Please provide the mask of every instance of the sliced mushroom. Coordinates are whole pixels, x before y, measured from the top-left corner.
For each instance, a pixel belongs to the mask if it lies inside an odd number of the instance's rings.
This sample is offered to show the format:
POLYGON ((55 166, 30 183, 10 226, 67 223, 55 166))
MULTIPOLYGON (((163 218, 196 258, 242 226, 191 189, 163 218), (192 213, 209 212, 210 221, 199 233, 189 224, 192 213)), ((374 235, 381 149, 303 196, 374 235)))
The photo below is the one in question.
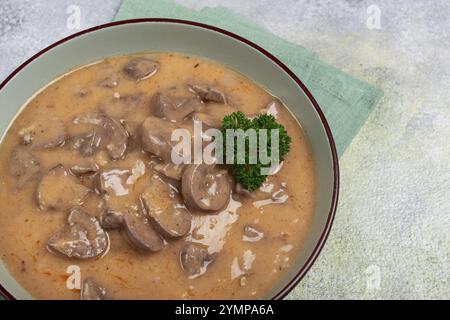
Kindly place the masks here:
POLYGON ((130 95, 125 95, 118 98, 113 98, 101 104, 99 108, 101 112, 105 113, 108 116, 114 119, 125 119, 132 115, 136 113, 143 100, 142 94, 132 94, 130 95))
POLYGON ((123 71, 129 78, 133 80, 140 81, 148 78, 155 74, 159 68, 159 64, 152 60, 145 58, 136 58, 131 60, 124 66, 123 71))
POLYGON ((9 171, 14 178, 16 183, 17 187, 21 188, 28 182, 38 178, 40 171, 40 163, 38 159, 27 147, 21 146, 17 146, 12 152, 9 163, 9 171))
POLYGON ((141 194, 140 198, 150 220, 153 225, 163 236, 170 237, 181 237, 188 233, 190 229, 192 219, 191 215, 184 205, 177 190, 172 186, 161 180, 160 176, 154 175, 151 180, 151 185, 141 194))
POLYGON ((208 247, 202 244, 190 242, 187 242, 182 248, 180 252, 180 258, 181 266, 185 273, 192 279, 197 277, 205 273, 209 264, 213 262, 216 257, 216 254, 208 254, 208 247))
POLYGON ((129 189, 127 183, 128 178, 131 176, 131 171, 127 169, 121 169, 116 168, 112 169, 108 169, 100 171, 97 178, 96 189, 100 194, 106 194, 119 197, 129 194, 129 189))
POLYGON ((141 127, 140 133, 142 144, 143 150, 151 153, 161 158, 167 162, 172 162, 171 158, 171 154, 173 146, 173 142, 171 140, 171 136, 173 131, 176 127, 171 123, 160 118, 151 116, 151 117, 146 118, 141 127))
POLYGON ((55 117, 51 117, 51 118, 41 121, 34 123, 27 127, 22 129, 19 133, 21 137, 23 144, 31 144, 35 148, 41 148, 45 149, 52 148, 62 145, 66 140, 67 136, 68 136, 66 127, 64 123, 61 119, 55 117))
POLYGON ((194 85, 188 85, 189 90, 194 93, 198 95, 200 98, 200 99, 204 100, 209 91, 209 87, 202 85, 196 84, 192 84, 194 85))
POLYGON ((107 293, 106 288, 105 288, 101 286, 91 278, 86 278, 83 283, 81 290, 81 295, 80 299, 83 300, 105 300, 107 295, 107 293))
POLYGON ((74 118, 73 123, 78 124, 92 125, 101 130, 99 132, 102 138, 101 143, 104 147, 109 153, 110 157, 115 160, 122 158, 126 150, 127 146, 128 137, 126 132, 122 125, 118 122, 113 119, 102 113, 86 113, 78 115, 74 118))
POLYGON ((190 114, 201 109, 202 107, 202 103, 200 99, 193 97, 174 97, 160 93, 156 93, 152 99, 152 106, 153 114, 158 117, 163 118, 167 120, 175 122, 179 122, 186 118, 190 114))
POLYGON ((156 232, 146 217, 142 214, 140 210, 129 210, 124 213, 123 218, 123 222, 125 234, 132 244, 144 250, 154 252, 160 251, 165 245, 163 240, 160 235, 156 232))
POLYGON ((215 165, 198 164, 196 165, 189 165, 184 171, 182 179, 182 195, 188 207, 197 210, 212 212, 217 211, 226 207, 230 199, 231 186, 230 185, 230 179, 226 171, 220 169, 215 165))
POLYGON ((95 258, 105 253, 109 246, 109 239, 107 234, 100 225, 99 221, 94 217, 85 212, 79 208, 76 207, 71 209, 66 225, 49 239, 47 243, 47 248, 52 252, 58 253, 70 258, 83 259, 95 258))
POLYGON ((223 104, 227 104, 227 100, 225 94, 221 91, 215 88, 210 88, 208 92, 205 97, 205 100, 208 101, 215 102, 223 104))
POLYGON ((102 215, 100 218, 100 222, 103 228, 110 229, 116 229, 122 227, 124 222, 123 215, 121 212, 116 211, 112 211, 106 210, 102 215))
POLYGON ((37 196, 39 208, 43 210, 53 209, 54 210, 66 210, 74 206, 81 205, 89 190, 88 188, 78 182, 78 181, 74 176, 70 175, 62 165, 58 165, 49 171, 41 180, 37 189, 37 196))
POLYGON ((194 84, 196 85, 190 85, 189 88, 192 92, 196 93, 200 98, 206 102, 216 102, 220 104, 227 104, 227 102, 226 95, 220 90, 216 88, 210 87, 209 86, 194 84))
POLYGON ((79 150, 80 154, 85 157, 88 157, 94 155, 98 149, 102 140, 100 135, 94 131, 93 132, 89 132, 81 135, 73 139, 73 148, 79 150))
POLYGON ((70 173, 71 173, 76 176, 90 175, 96 173, 98 170, 98 166, 95 164, 87 164, 85 165, 75 165, 70 168, 70 173))
POLYGON ((153 165, 153 169, 157 171, 157 172, 170 179, 172 179, 176 181, 181 181, 182 175, 186 165, 183 164, 177 165, 170 162, 159 162, 153 165))
POLYGON ((256 242, 260 240, 264 237, 264 233, 261 231, 250 225, 245 225, 244 229, 244 233, 242 239, 243 241, 252 242, 256 242))

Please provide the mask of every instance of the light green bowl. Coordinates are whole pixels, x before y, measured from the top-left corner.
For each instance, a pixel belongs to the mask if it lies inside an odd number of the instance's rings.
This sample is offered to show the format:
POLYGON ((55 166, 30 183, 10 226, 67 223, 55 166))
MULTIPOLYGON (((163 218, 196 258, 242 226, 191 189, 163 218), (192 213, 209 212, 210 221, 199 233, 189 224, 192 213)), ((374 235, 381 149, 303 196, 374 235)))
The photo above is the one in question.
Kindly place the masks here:
MULTIPOLYGON (((38 53, 22 65, 0 85, 0 133, 3 137, 12 121, 30 97, 47 84, 59 76, 74 68, 111 56, 147 51, 170 51, 191 54, 211 59, 239 72, 261 85, 284 102, 302 125, 311 145, 316 165, 317 175, 317 205, 311 229, 304 248, 299 253, 293 266, 270 291, 265 298, 282 298, 301 280, 316 259, 329 233, 336 209, 339 184, 338 161, 331 132, 317 103, 298 78, 284 65, 269 53, 247 40, 226 31, 210 26, 187 21, 167 19, 140 19, 117 22, 89 29, 64 39, 38 53)), ((0 260, 0 291, 6 298, 31 299, 30 295, 10 274, 0 260)))

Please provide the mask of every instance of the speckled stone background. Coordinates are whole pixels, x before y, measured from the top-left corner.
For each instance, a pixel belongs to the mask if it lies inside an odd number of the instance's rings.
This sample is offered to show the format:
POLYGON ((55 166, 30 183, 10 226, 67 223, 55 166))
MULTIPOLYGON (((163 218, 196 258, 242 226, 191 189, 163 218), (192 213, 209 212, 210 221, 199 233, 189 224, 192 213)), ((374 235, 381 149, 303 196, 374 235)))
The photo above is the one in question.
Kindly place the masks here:
MULTIPOLYGON (((320 1, 297 0, 259 1, 204 1, 184 0, 179 2, 194 8, 221 5, 229 8, 265 27, 275 34, 317 52, 323 60, 359 78, 382 87, 385 93, 384 97, 354 140, 341 159, 341 198, 333 229, 324 250, 306 277, 287 298, 316 299, 360 298, 365 299, 424 299, 450 298, 450 27, 450 4, 449 0, 421 1, 378 1, 374 0, 320 1), (366 21, 373 12, 373 4, 380 10, 380 29, 368 29, 366 21)), ((0 0, 0 80, 4 79, 14 68, 39 50, 67 35, 79 30, 67 28, 68 6, 77 5, 81 10, 81 29, 112 21, 121 1, 62 0, 54 1, 0 0)))

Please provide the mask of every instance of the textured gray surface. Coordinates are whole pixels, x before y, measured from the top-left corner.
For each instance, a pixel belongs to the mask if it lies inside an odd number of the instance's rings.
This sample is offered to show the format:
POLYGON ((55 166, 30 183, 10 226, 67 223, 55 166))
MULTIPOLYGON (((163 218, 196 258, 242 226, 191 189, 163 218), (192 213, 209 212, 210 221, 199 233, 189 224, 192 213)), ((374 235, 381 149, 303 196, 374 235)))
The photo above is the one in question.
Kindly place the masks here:
MULTIPOLYGON (((432 1, 293 1, 251 1, 232 0, 222 4, 269 29, 273 33, 318 52, 322 59, 352 74, 383 88, 385 96, 341 159, 341 199, 334 226, 325 248, 307 276, 289 297, 298 298, 450 298, 450 60, 450 2, 446 0, 432 1), (371 30, 366 26, 367 8, 376 4, 380 10, 380 30, 371 30)), ((0 79, 4 79, 15 67, 39 50, 64 36, 76 31, 67 29, 67 6, 75 4, 81 8, 81 29, 111 21, 121 1, 52 1, 0 0, 0 79)), ((184 0, 179 2, 195 8, 218 5, 220 1, 204 1, 184 0)))

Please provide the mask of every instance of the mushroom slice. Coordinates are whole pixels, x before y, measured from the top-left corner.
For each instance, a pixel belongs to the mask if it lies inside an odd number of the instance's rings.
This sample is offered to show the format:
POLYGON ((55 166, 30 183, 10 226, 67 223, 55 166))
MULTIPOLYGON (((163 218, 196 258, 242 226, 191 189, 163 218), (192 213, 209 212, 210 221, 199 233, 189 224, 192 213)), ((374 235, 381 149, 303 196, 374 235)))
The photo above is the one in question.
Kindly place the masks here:
POLYGON ((40 163, 38 159, 27 147, 21 146, 17 146, 12 152, 10 159, 9 166, 9 171, 14 178, 18 187, 23 187, 27 183, 32 180, 36 179, 39 175, 40 171, 40 163))
POLYGON ((163 181, 159 176, 155 175, 151 178, 152 184, 141 194, 140 199, 152 224, 163 236, 175 238, 184 236, 190 231, 192 216, 185 207, 181 200, 177 190, 172 186, 163 181))
POLYGON ((188 89, 192 92, 196 94, 203 100, 204 100, 209 91, 209 89, 207 86, 196 84, 192 84, 194 85, 188 85, 188 89))
POLYGON ((209 264, 213 262, 217 255, 218 254, 208 254, 208 247, 202 244, 190 242, 185 243, 180 252, 180 260, 181 266, 184 271, 188 276, 191 279, 195 278, 205 273, 209 264))
POLYGON ((125 234, 132 244, 139 248, 147 251, 156 252, 162 250, 165 244, 163 240, 160 235, 156 232, 150 224, 147 218, 142 214, 140 210, 135 210, 129 209, 124 212, 123 218, 123 222, 125 234))
POLYGON ((205 97, 205 100, 208 101, 215 102, 223 104, 227 104, 227 100, 225 94, 221 91, 215 88, 210 88, 208 92, 205 97))
POLYGON ((173 131, 176 127, 169 122, 157 117, 149 116, 143 123, 140 131, 143 150, 151 153, 161 158, 167 162, 172 162, 171 157, 172 150, 173 146, 173 142, 171 140, 171 136, 173 131))
POLYGON ((83 283, 81 290, 81 294, 80 299, 83 300, 105 300, 106 298, 107 293, 106 288, 105 288, 101 286, 91 278, 86 278, 83 283))
POLYGON ((109 246, 109 239, 107 234, 100 225, 99 221, 94 217, 85 212, 79 208, 75 207, 71 209, 66 225, 49 239, 47 243, 47 248, 52 252, 58 253, 70 258, 83 259, 95 258, 105 253, 109 246))
POLYGON ((53 148, 64 144, 68 135, 66 126, 62 120, 56 117, 51 117, 51 118, 36 122, 27 127, 22 129, 19 133, 21 137, 23 144, 31 144, 33 148, 46 149, 53 148))
POLYGON ((148 78, 155 74, 159 68, 159 64, 155 61, 145 58, 136 58, 131 60, 124 66, 123 71, 129 78, 133 80, 140 81, 148 78))
POLYGON ((227 205, 230 199, 231 188, 230 183, 230 179, 227 172, 218 168, 216 165, 197 164, 195 165, 189 165, 184 171, 182 179, 182 195, 188 207, 197 210, 212 212, 221 210, 227 205))
POLYGON ((102 138, 102 143, 108 152, 111 158, 115 160, 122 158, 126 150, 128 138, 127 134, 125 130, 121 124, 113 119, 102 113, 85 113, 79 115, 74 118, 73 123, 76 124, 86 124, 95 126, 100 129, 100 134, 102 138))
POLYGON ((189 88, 190 91, 193 92, 199 96, 203 101, 208 102, 216 102, 220 104, 227 104, 227 102, 226 95, 220 90, 216 88, 206 86, 196 84, 198 85, 190 85, 189 88))
POLYGON ((88 164, 86 165, 75 165, 73 166, 69 169, 72 174, 76 176, 90 175, 96 173, 98 170, 98 166, 95 164, 88 164))
POLYGON ((99 108, 101 112, 105 113, 108 116, 114 119, 125 119, 132 115, 136 113, 143 99, 141 94, 133 94, 129 95, 125 95, 118 98, 113 98, 104 103, 101 104, 99 108))
POLYGON ((43 210, 53 209, 54 210, 66 210, 74 206, 82 204, 84 199, 89 192, 88 188, 78 182, 78 181, 74 176, 70 175, 62 165, 58 165, 49 171, 41 180, 37 189, 37 196, 39 208, 43 210))
POLYGON ((172 179, 176 181, 181 181, 181 178, 186 165, 182 164, 177 165, 170 162, 161 162, 154 164, 152 168, 159 173, 168 178, 172 179))
POLYGON ((114 169, 103 170, 99 172, 98 179, 96 186, 97 191, 102 194, 106 194, 118 197, 128 195, 130 191, 128 186, 127 181, 131 175, 131 171, 127 169, 118 169, 116 168, 114 169))
POLYGON ((160 93, 156 93, 152 99, 152 106, 153 114, 158 117, 166 119, 170 121, 177 122, 184 120, 187 116, 194 112, 199 110, 202 108, 202 104, 201 100, 195 97, 184 98, 182 97, 174 97, 160 93))
POLYGON ((75 138, 73 144, 73 148, 79 150, 82 156, 87 157, 94 155, 98 149, 100 145, 102 140, 100 135, 94 131, 93 132, 89 132, 81 135, 75 138))
POLYGON ((122 227, 122 226, 124 222, 123 215, 121 212, 113 211, 106 210, 101 216, 100 219, 100 224, 101 224, 103 228, 110 229, 116 229, 122 227))
POLYGON ((250 225, 245 225, 244 229, 244 233, 242 239, 243 241, 252 242, 256 242, 260 240, 264 237, 264 233, 261 231, 250 225))

